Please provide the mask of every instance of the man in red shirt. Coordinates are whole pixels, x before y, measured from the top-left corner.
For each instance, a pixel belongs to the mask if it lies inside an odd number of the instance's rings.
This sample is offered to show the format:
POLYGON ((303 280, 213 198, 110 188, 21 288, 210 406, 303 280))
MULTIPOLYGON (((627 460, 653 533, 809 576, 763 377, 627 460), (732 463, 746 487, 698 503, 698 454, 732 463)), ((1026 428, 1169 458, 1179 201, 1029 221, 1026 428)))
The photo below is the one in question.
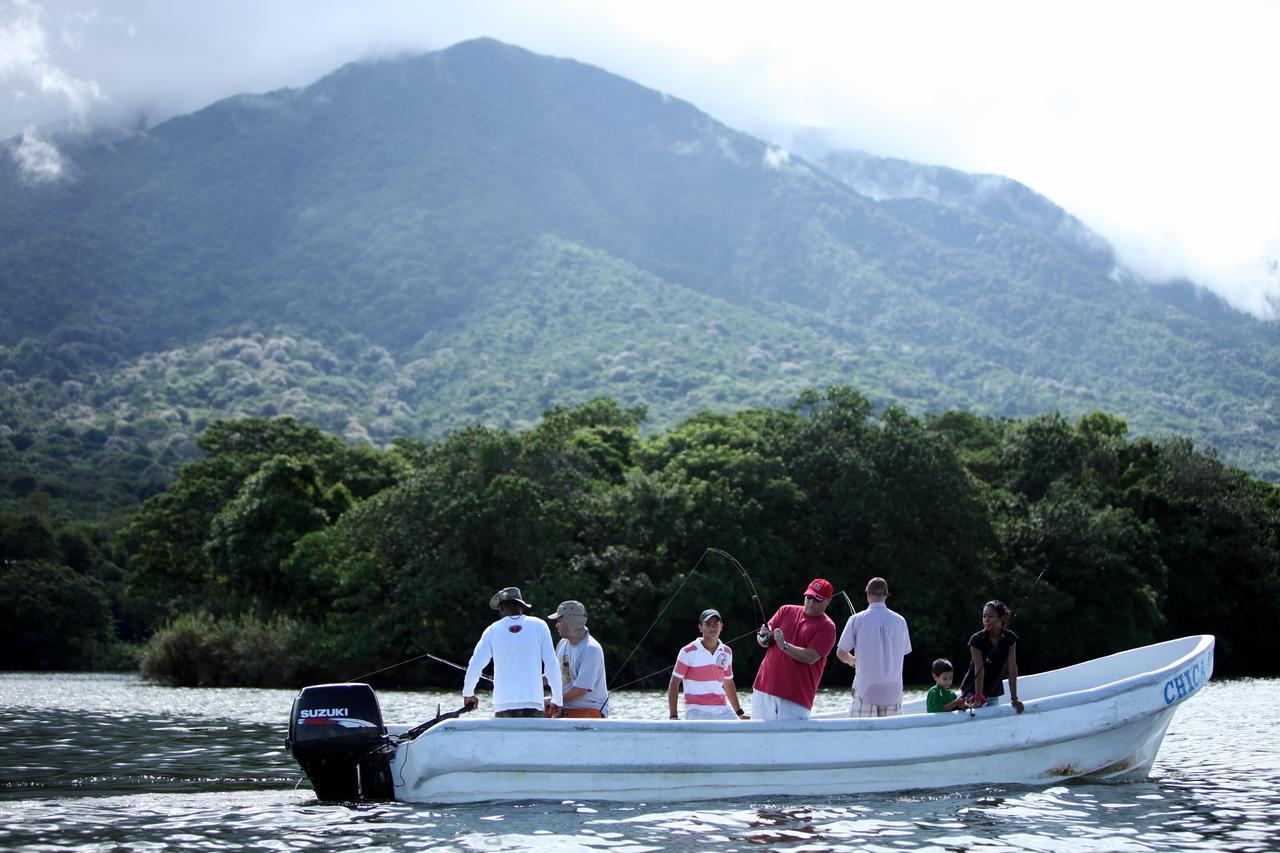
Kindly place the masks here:
POLYGON ((810 583, 804 594, 804 605, 783 605, 766 624, 762 625, 757 636, 757 644, 768 649, 754 682, 751 715, 753 719, 808 719, 826 660, 836 641, 836 627, 825 612, 835 591, 829 581, 819 578, 810 583))

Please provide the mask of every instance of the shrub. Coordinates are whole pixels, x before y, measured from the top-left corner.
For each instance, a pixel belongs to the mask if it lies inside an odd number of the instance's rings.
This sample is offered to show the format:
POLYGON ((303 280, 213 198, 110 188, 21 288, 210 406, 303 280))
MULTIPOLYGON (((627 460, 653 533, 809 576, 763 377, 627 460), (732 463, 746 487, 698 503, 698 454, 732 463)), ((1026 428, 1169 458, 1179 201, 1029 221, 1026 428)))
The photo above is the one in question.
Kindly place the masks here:
POLYGON ((280 618, 265 622, 252 616, 215 618, 204 612, 182 614, 153 636, 142 652, 140 671, 144 677, 174 686, 294 686, 313 679, 315 668, 308 656, 314 629, 295 620, 280 618))

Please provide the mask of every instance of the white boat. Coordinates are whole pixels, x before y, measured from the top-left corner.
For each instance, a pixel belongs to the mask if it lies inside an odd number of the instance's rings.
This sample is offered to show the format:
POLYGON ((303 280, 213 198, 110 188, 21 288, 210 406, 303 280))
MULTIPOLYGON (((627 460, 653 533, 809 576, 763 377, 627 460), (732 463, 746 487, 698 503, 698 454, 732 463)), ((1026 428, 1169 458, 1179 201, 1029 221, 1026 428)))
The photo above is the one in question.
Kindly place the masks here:
POLYGON ((354 697, 363 691, 378 705, 368 685, 323 685, 305 689, 295 702, 289 744, 322 799, 393 798, 400 801, 447 804, 495 800, 687 801, 832 795, 987 784, 1049 785, 1073 778, 1145 778, 1176 708, 1205 685, 1213 670, 1214 637, 1204 634, 1155 644, 1047 672, 1021 676, 1017 686, 1026 711, 1019 715, 1009 704, 945 713, 925 713, 923 699, 905 705, 901 716, 866 720, 833 713, 804 721, 715 721, 451 718, 434 720, 416 728, 382 726, 381 718, 356 720, 354 697), (367 734, 366 746, 325 752, 308 746, 342 739, 321 734, 342 728, 367 734), (308 691, 327 716, 306 716, 308 691))

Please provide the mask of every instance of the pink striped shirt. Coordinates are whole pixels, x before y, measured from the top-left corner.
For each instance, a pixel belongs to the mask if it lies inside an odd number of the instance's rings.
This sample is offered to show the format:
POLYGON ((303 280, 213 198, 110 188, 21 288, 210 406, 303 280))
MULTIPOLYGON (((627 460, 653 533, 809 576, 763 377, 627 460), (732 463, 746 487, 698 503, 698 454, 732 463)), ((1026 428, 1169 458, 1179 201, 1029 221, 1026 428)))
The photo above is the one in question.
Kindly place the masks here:
POLYGON ((726 705, 727 699, 724 688, 724 679, 732 679, 732 652, 729 646, 719 641, 715 652, 708 651, 700 639, 681 649, 673 673, 675 677, 682 679, 685 705, 713 706, 726 705))

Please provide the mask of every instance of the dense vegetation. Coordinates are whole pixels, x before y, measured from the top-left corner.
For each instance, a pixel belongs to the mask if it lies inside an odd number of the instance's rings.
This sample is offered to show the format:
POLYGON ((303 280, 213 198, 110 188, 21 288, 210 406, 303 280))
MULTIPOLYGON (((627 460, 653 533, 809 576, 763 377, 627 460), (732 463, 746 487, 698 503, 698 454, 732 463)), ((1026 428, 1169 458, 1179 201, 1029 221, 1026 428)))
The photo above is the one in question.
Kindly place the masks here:
MULTIPOLYGON (((486 600, 500 586, 518 584, 543 613, 565 598, 584 600, 620 685, 662 670, 707 605, 725 613, 731 638, 751 631, 757 620, 745 582, 731 564, 707 548, 728 550, 748 569, 767 609, 796 600, 810 577, 824 576, 855 593, 872 574, 890 579, 894 606, 910 620, 916 651, 907 662, 909 678, 921 682, 938 654, 960 658, 986 599, 999 596, 1015 607, 1027 669, 1046 668, 1177 635, 1216 632, 1220 673, 1273 673, 1280 648, 1271 627, 1280 614, 1280 489, 1224 465, 1184 440, 1131 439, 1122 420, 1098 412, 1071 424, 1056 414, 1011 421, 955 411, 919 419, 896 407, 879 412, 852 388, 802 393, 789 408, 699 413, 652 437, 639 433, 645 412, 605 399, 550 411, 529 431, 465 428, 434 444, 400 439, 387 451, 351 445, 286 417, 213 423, 198 440, 204 457, 185 467, 171 487, 150 499, 121 532, 116 559, 126 564, 130 592, 162 617, 143 661, 144 673, 177 683, 284 684, 358 676, 425 653, 464 662, 478 633, 493 617, 486 600)), ((62 663, 86 663, 85 644, 110 645, 101 614, 130 600, 106 589, 116 579, 89 541, 54 536, 29 516, 5 516, 5 589, 21 587, 26 597, 3 619, 8 663, 62 663), (66 621, 69 599, 87 594, 94 604, 60 660, 36 627, 66 621)), ((377 676, 384 683, 451 684, 456 672, 421 661, 377 676)), ((743 678, 750 678, 758 654, 749 640, 738 643, 743 678)))
POLYGON ((106 519, 163 489, 180 464, 197 459, 196 436, 215 419, 288 414, 338 436, 386 448, 395 436, 432 441, 476 423, 502 429, 526 429, 549 405, 582 403, 602 393, 649 411, 648 430, 667 428, 698 411, 785 406, 802 388, 854 384, 878 406, 901 405, 914 414, 955 409, 1019 418, 1056 410, 1073 419, 1099 408, 1122 416, 1137 435, 1183 434, 1262 479, 1280 480, 1273 400, 1280 398, 1276 327, 1244 317, 1182 310, 1117 274, 1110 251, 1079 235, 1081 225, 1024 187, 891 161, 826 157, 814 165, 723 125, 688 104, 587 66, 478 40, 427 56, 348 66, 303 89, 233 98, 127 138, 66 143, 73 180, 31 184, 0 162, 0 377, 0 507, 15 511, 36 491, 76 518, 106 519), (942 189, 930 198, 858 193, 869 183, 916 185, 923 179, 942 189))

